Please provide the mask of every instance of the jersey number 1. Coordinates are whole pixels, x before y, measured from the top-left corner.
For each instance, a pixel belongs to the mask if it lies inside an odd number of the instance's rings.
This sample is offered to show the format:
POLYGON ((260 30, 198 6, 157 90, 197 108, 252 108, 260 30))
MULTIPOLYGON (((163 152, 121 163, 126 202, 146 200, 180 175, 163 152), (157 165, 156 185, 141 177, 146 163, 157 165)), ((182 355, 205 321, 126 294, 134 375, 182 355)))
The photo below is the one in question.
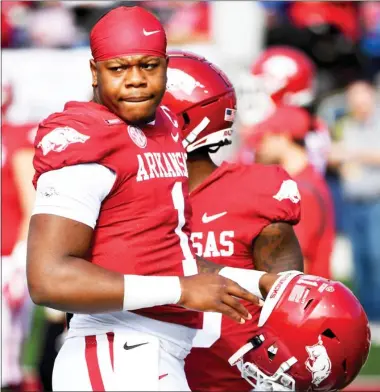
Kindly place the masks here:
POLYGON ((178 215, 178 224, 175 231, 180 240, 180 245, 184 257, 182 261, 184 276, 188 276, 197 274, 198 272, 197 264, 192 251, 189 244, 189 237, 182 230, 186 222, 185 213, 184 215, 185 207, 184 198, 182 188, 182 182, 176 182, 173 187, 171 194, 174 207, 177 211, 178 215))
MULTIPOLYGON (((197 274, 198 272, 197 264, 189 245, 189 238, 182 230, 186 222, 185 218, 184 209, 185 209, 184 200, 181 182, 176 182, 172 190, 172 198, 174 206, 178 213, 178 224, 175 232, 178 236, 180 240, 180 244, 184 257, 183 262, 182 260, 184 275, 187 276, 197 274)), ((193 342, 193 347, 209 347, 217 341, 221 335, 222 313, 207 312, 203 314, 203 328, 197 332, 193 342)))

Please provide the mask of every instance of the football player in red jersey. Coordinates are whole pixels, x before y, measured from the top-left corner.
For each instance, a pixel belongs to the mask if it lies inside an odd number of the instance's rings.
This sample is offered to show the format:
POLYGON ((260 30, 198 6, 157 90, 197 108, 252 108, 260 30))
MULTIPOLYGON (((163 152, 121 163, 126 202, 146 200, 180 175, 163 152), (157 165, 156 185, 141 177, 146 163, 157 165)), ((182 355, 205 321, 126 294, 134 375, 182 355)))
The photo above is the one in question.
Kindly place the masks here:
POLYGON ((295 231, 299 240, 304 257, 305 272, 327 278, 331 278, 330 263, 335 237, 335 231, 333 207, 332 199, 326 182, 322 176, 310 163, 305 144, 305 140, 309 132, 307 113, 299 108, 282 106, 276 109, 275 113, 266 120, 254 127, 251 137, 247 143, 255 152, 256 161, 266 164, 279 164, 297 181, 302 199, 301 214, 302 218, 299 224, 295 226, 295 231))
POLYGON ((313 106, 315 95, 315 67, 311 60, 298 49, 285 46, 273 46, 263 51, 253 63, 249 75, 244 75, 238 85, 241 93, 239 97, 239 118, 242 124, 240 131, 243 138, 243 146, 238 157, 244 161, 251 161, 255 158, 248 146, 244 146, 246 140, 252 132, 253 126, 269 118, 279 106, 291 106, 300 108, 308 118, 308 125, 309 132, 305 143, 311 164, 321 173, 325 172, 331 141, 330 135, 327 125, 319 118, 315 116, 313 106))
POLYGON ((183 361, 191 347, 192 339, 201 321, 201 313, 192 310, 220 312, 243 324, 252 317, 238 298, 257 304, 258 295, 264 297, 277 275, 224 267, 196 257, 189 238, 191 210, 188 194, 188 176, 185 151, 179 138, 179 131, 169 113, 158 107, 165 91, 167 78, 166 36, 161 24, 154 16, 142 8, 121 6, 110 11, 96 23, 91 32, 90 41, 93 58, 90 62, 94 99, 90 102, 68 102, 62 112, 53 114, 41 122, 36 136, 34 164, 37 195, 28 237, 28 283, 32 298, 36 303, 72 313, 67 338, 56 359, 53 374, 53 390, 188 390, 183 361))
POLYGON ((20 385, 23 376, 20 361, 22 344, 27 333, 32 309, 32 304, 27 289, 27 283, 25 278, 26 260, 26 244, 27 230, 34 200, 34 190, 31 183, 33 176, 33 142, 37 124, 28 123, 24 124, 12 124, 7 118, 9 109, 13 102, 13 83, 2 81, 2 97, 1 112, 2 116, 1 133, 1 176, 2 180, 1 193, 1 225, 2 229, 1 242, 2 288, 2 377, 1 382, 2 388, 20 385))
MULTIPOLYGON (((162 104, 176 114, 188 155, 189 187, 193 213, 193 231, 191 237, 197 254, 221 264, 243 269, 248 273, 253 269, 275 273, 290 270, 303 270, 303 257, 293 227, 300 219, 300 198, 296 184, 281 167, 256 164, 245 165, 224 163, 218 168, 208 154, 231 142, 236 99, 233 87, 224 73, 204 58, 185 52, 170 52, 167 89, 162 104)), ((228 358, 253 335, 257 329, 260 307, 254 304, 246 304, 254 318, 243 325, 236 325, 227 318, 217 313, 203 313, 203 328, 197 332, 191 352, 187 358, 185 367, 190 389, 198 391, 235 391, 250 390, 249 386, 235 369, 229 366, 228 358)))

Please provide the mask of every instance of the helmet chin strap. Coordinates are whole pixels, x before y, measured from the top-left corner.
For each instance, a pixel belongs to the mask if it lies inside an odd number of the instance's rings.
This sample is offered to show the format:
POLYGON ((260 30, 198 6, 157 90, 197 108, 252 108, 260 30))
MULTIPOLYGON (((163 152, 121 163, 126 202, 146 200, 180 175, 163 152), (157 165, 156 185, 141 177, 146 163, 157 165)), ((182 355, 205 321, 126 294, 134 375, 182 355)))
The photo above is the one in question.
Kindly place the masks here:
POLYGON ((200 133, 207 127, 210 122, 209 118, 207 117, 205 117, 189 134, 183 141, 182 143, 184 148, 186 149, 190 144, 194 142, 200 133))

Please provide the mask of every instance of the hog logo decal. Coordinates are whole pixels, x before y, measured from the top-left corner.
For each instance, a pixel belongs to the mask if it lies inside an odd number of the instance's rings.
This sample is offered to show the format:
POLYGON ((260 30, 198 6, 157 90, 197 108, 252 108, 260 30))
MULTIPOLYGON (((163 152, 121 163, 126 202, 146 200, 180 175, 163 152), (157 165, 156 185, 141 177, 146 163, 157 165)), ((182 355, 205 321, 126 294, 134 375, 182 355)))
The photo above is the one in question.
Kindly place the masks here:
POLYGON ((70 144, 77 143, 84 143, 91 137, 86 135, 85 135, 70 127, 58 127, 53 130, 44 136, 37 146, 37 148, 42 148, 43 155, 47 155, 50 151, 61 152, 65 150, 70 144))
POLYGON ((318 343, 312 346, 306 346, 305 348, 307 352, 309 357, 305 363, 307 370, 312 373, 312 383, 317 386, 329 376, 331 372, 331 361, 328 354, 326 349, 323 344, 321 337, 319 335, 318 343))
POLYGON ((301 199, 301 197, 296 182, 292 180, 285 180, 281 185, 280 189, 277 194, 272 197, 280 201, 286 199, 290 199, 293 203, 297 204, 301 199))
MULTIPOLYGON (((190 96, 197 87, 203 89, 206 87, 199 82, 190 75, 180 69, 176 69, 168 68, 168 79, 166 88, 169 92, 174 91, 181 91, 190 96)), ((206 93, 209 92, 206 90, 202 90, 206 93)))

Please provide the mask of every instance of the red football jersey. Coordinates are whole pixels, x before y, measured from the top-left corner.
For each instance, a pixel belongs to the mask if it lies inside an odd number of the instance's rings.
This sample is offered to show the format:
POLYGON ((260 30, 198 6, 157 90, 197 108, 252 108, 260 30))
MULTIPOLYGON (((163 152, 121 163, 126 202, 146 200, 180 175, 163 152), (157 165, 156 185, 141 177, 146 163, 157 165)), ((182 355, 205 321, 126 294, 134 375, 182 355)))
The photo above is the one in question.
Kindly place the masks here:
MULTIPOLYGON (((294 182, 284 170, 278 166, 266 166, 258 164, 247 165, 223 163, 197 188, 191 194, 193 213, 193 227, 192 240, 197 253, 217 263, 233 267, 254 269, 253 250, 253 241, 265 227, 272 223, 281 221, 296 224, 300 218, 300 204, 298 192, 294 182)), ((250 385, 241 378, 239 371, 228 364, 228 358, 250 339, 254 336, 257 326, 260 307, 244 302, 254 318, 241 325, 216 313, 204 313, 204 325, 207 331, 199 330, 194 341, 194 346, 186 360, 185 370, 191 390, 214 391, 250 391, 250 385)))
POLYGON ((294 177, 298 185, 302 200, 301 212, 302 218, 299 224, 295 226, 295 231, 299 240, 302 251, 305 258, 305 272, 309 274, 320 276, 331 279, 330 262, 335 236, 335 229, 333 205, 332 199, 327 185, 323 177, 310 165, 300 173, 294 177))
POLYGON ((2 177, 1 196, 2 201, 1 206, 1 224, 2 228, 1 245, 1 254, 5 256, 10 255, 15 245, 18 238, 20 226, 22 218, 22 212, 19 197, 19 192, 15 182, 13 166, 13 158, 16 151, 26 148, 33 148, 34 135, 37 127, 36 124, 32 124, 14 125, 6 122, 2 123, 1 152, 2 177))
MULTIPOLYGON (((198 273, 195 257, 190 241, 190 227, 191 209, 188 197, 188 177, 185 152, 178 137, 178 132, 165 112, 158 109, 154 125, 147 125, 141 128, 128 125, 102 105, 91 102, 69 102, 62 113, 55 113, 41 123, 36 139, 36 153, 34 161, 36 172, 34 184, 42 173, 66 166, 94 162, 104 165, 116 173, 117 179, 110 193, 103 202, 93 236, 93 244, 88 256, 89 261, 104 268, 124 274, 167 276, 180 276, 198 273)), ((195 327, 199 326, 200 314, 174 305, 136 310, 142 315, 164 321, 195 327)))

